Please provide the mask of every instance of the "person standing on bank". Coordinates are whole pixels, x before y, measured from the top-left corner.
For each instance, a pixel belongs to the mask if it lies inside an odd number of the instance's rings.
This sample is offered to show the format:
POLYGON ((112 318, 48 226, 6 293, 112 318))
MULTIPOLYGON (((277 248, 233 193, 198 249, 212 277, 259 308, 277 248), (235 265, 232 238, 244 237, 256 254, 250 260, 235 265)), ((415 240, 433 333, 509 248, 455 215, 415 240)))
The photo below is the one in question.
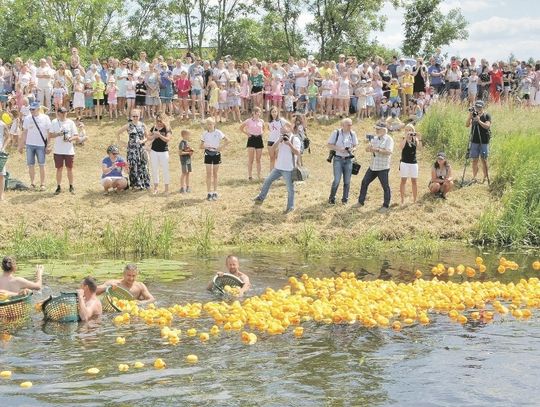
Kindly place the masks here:
POLYGON ((55 164, 57 187, 55 192, 55 196, 61 193, 62 172, 64 165, 66 168, 69 184, 69 193, 75 194, 73 183, 73 167, 75 151, 73 142, 79 141, 78 130, 74 122, 70 119, 66 118, 67 114, 67 109, 62 106, 57 110, 57 118, 52 121, 49 133, 49 137, 54 139, 53 155, 55 164))
POLYGON ((334 177, 331 188, 329 200, 329 204, 334 205, 337 190, 342 177, 343 177, 343 188, 342 203, 346 204, 348 201, 352 171, 353 152, 358 144, 358 140, 356 135, 352 130, 352 119, 346 118, 341 121, 341 128, 334 131, 328 140, 327 145, 333 158, 333 173, 334 177))
POLYGON ((229 143, 229 139, 219 130, 215 126, 215 120, 210 117, 205 120, 206 131, 202 134, 200 148, 204 150, 204 161, 206 169, 207 200, 209 201, 218 199, 217 189, 219 164, 221 164, 221 152, 229 143))
POLYGON ((150 156, 152 171, 152 175, 154 187, 153 194, 158 194, 159 176, 159 169, 161 168, 163 174, 164 184, 164 193, 167 194, 169 190, 170 179, 169 170, 169 153, 168 144, 171 140, 172 134, 171 128, 169 122, 169 118, 163 113, 159 112, 156 116, 155 123, 150 132, 153 140, 151 145, 150 156))
POLYGON ((391 198, 391 192, 389 184, 389 173, 391 161, 391 155, 393 151, 394 143, 392 137, 387 134, 387 129, 385 123, 379 123, 375 125, 376 132, 376 136, 369 139, 366 151, 372 153, 372 160, 369 167, 366 172, 361 184, 360 194, 357 203, 354 207, 363 207, 365 202, 368 187, 377 177, 380 181, 384 194, 383 206, 379 209, 379 213, 384 213, 388 212, 391 198))
POLYGON ((39 102, 35 102, 29 105, 31 114, 25 117, 23 121, 23 131, 18 150, 21 154, 26 146, 26 157, 32 189, 35 188, 35 161, 37 156, 40 171, 40 191, 45 191, 45 170, 46 152, 50 152, 47 142, 49 129, 51 125, 51 119, 45 114, 40 112, 40 106, 39 102))
POLYGON ((272 183, 281 177, 283 177, 287 186, 288 194, 287 205, 285 212, 286 214, 294 210, 294 187, 292 177, 292 172, 295 167, 297 158, 301 153, 301 143, 299 137, 293 136, 292 131, 292 126, 287 122, 282 128, 282 135, 271 147, 277 156, 275 166, 265 180, 260 193, 254 200, 257 205, 262 204, 268 193, 272 183))
POLYGON ((405 188, 408 177, 411 179, 413 198, 413 203, 415 203, 417 198, 417 181, 419 169, 418 166, 416 153, 418 148, 422 148, 422 140, 416 132, 414 127, 411 123, 405 126, 405 134, 400 144, 401 149, 400 172, 401 181, 400 186, 401 205, 404 205, 405 192, 405 188))
POLYGON ((262 153, 264 148, 263 137, 264 120, 260 118, 262 110, 258 107, 254 107, 252 113, 252 117, 243 122, 240 127, 240 131, 244 133, 248 138, 247 142, 248 156, 248 180, 252 180, 253 165, 254 159, 256 162, 256 167, 258 180, 261 178, 261 161, 262 153))
POLYGON ((491 136, 491 117, 488 112, 484 112, 484 101, 478 100, 475 104, 473 109, 469 113, 466 123, 466 127, 471 127, 471 136, 470 157, 472 160, 473 177, 472 182, 477 182, 478 164, 478 159, 481 158, 483 175, 484 177, 482 183, 483 183, 487 180, 489 185, 490 179, 489 181, 488 165, 487 161, 489 153, 489 144, 491 136))

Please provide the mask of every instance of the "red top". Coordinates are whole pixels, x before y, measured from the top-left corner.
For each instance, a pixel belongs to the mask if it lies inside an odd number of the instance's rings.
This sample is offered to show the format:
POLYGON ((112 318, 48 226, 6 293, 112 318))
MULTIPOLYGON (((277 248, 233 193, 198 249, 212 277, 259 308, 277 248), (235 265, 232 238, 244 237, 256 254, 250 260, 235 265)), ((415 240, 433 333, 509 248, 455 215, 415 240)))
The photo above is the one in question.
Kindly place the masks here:
POLYGON ((178 95, 179 96, 187 96, 191 87, 191 84, 189 79, 177 79, 175 83, 177 89, 178 95))

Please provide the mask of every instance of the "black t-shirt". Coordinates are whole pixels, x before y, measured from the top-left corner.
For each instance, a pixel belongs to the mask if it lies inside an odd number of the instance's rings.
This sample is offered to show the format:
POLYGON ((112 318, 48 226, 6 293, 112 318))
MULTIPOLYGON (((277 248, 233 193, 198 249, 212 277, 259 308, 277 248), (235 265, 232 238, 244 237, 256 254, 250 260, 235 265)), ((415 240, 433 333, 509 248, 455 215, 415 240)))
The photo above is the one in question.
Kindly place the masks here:
POLYGON ((401 158, 401 162, 411 164, 415 164, 417 163, 416 152, 417 147, 416 143, 412 143, 406 142, 404 147, 402 150, 401 158))
POLYGON ((514 78, 514 75, 512 71, 503 71, 503 82, 504 86, 511 86, 511 80, 515 79, 514 78))
POLYGON ((135 87, 135 92, 137 97, 145 97, 146 95, 147 88, 145 83, 143 82, 138 82, 135 87))
MULTIPOLYGON (((153 140, 152 144, 151 149, 156 152, 164 152, 168 151, 168 143, 159 138, 158 138, 154 140, 153 140)), ((166 136, 170 131, 164 127, 158 130, 162 136, 166 136)), ((154 128, 153 126, 149 132, 153 132, 158 129, 154 128)))
MULTIPOLYGON (((383 82, 387 82, 388 83, 390 82, 392 78, 390 71, 386 71, 381 74, 381 78, 383 82), (390 75, 387 74, 389 74, 390 72, 390 75)), ((390 89, 388 84, 384 83, 383 84, 382 88, 384 92, 390 89)))
MULTIPOLYGON (((472 142, 479 144, 488 144, 490 140, 491 134, 490 129, 486 129, 477 123, 472 120, 471 126, 472 130, 472 142)), ((484 122, 488 121, 491 122, 491 116, 487 113, 483 113, 480 117, 480 121, 484 122)))

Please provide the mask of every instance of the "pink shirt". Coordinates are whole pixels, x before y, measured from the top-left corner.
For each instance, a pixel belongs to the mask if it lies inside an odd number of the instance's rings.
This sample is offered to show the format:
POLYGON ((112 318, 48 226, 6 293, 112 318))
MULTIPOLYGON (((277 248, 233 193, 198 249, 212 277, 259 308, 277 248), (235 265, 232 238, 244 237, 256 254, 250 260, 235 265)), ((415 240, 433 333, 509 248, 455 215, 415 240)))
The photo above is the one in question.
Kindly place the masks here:
POLYGON ((245 120, 246 128, 247 130, 250 135, 262 135, 263 131, 263 123, 264 123, 262 119, 255 120, 252 118, 245 120))
POLYGON ((176 85, 177 91, 179 96, 187 96, 189 92, 190 88, 190 83, 189 79, 179 79, 176 81, 176 85))

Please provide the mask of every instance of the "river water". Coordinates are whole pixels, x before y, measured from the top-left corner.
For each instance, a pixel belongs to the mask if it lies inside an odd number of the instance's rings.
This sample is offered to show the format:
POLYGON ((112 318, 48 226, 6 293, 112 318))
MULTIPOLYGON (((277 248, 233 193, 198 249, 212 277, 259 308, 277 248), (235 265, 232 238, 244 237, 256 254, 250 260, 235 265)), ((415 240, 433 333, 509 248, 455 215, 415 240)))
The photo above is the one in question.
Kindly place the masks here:
MULTIPOLYGON (((463 326, 451 322, 446 315, 430 315, 432 322, 429 326, 414 325, 397 332, 390 329, 367 329, 357 325, 330 325, 304 322, 305 335, 296 339, 290 329, 283 335, 270 336, 257 332, 259 342, 249 347, 239 340, 239 332, 222 330, 220 336, 202 344, 197 337, 182 336, 179 346, 167 345, 160 336, 158 327, 136 322, 116 327, 108 314, 100 323, 82 324, 44 324, 38 313, 8 340, 0 341, 0 370, 12 370, 11 379, 0 379, 0 406, 109 406, 463 406, 514 406, 537 405, 535 395, 539 384, 538 367, 540 360, 540 319, 533 309, 533 317, 525 321, 517 321, 511 316, 499 317, 491 324, 468 323, 463 326), (167 362, 167 368, 156 371, 151 364, 159 357, 167 362), (199 363, 191 366, 184 361, 187 354, 198 354, 199 363), (100 368, 100 374, 91 377, 84 372, 90 367, 100 368), (120 373, 117 367, 120 362, 131 365, 129 372, 120 373), (23 389, 18 386, 22 381, 32 381, 33 388, 23 389), (137 370, 132 367, 134 361, 142 361, 146 367, 137 370), (126 345, 115 344, 116 336, 126 337, 126 345)), ((449 249, 432 259, 417 259, 405 257, 361 259, 352 258, 326 259, 306 259, 294 254, 251 254, 240 257, 241 267, 250 277, 254 285, 253 294, 260 294, 268 287, 281 288, 290 276, 334 276, 343 271, 354 271, 358 278, 367 280, 383 279, 408 282, 413 280, 414 271, 419 267, 428 277, 432 265, 441 262, 452 265, 463 263, 473 264, 478 252, 472 249, 449 249)), ((181 259, 181 269, 192 274, 182 281, 150 279, 149 287, 162 306, 198 301, 203 302, 215 300, 204 288, 216 270, 224 270, 224 256, 206 259, 187 257, 181 259)), ((482 278, 508 282, 539 275, 530 268, 533 256, 505 254, 525 267, 502 276, 487 272, 482 278)), ((35 300, 46 298, 52 293, 71 290, 77 286, 52 277, 45 280, 46 286, 35 300)), ((191 327, 207 332, 214 323, 210 318, 179 321, 176 317, 172 326, 183 330, 191 327)), ((489 271, 497 264, 498 254, 483 254, 489 271)), ((76 263, 89 263, 90 259, 77 259, 76 263)), ((119 262, 111 262, 120 274, 119 262)))

